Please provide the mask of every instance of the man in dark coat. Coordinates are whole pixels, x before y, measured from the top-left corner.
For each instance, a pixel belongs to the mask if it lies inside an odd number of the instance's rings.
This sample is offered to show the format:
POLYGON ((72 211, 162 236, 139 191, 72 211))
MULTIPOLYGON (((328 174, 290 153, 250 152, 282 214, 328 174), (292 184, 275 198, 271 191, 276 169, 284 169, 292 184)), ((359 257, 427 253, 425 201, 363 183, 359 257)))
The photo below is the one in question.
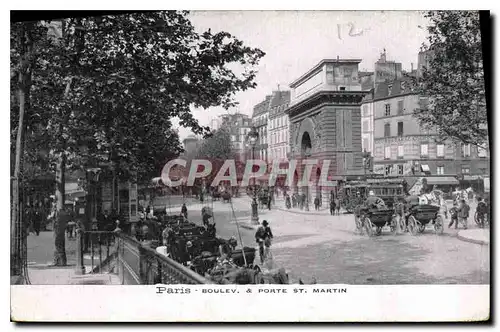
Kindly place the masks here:
POLYGON ((36 235, 39 236, 42 220, 42 213, 40 208, 38 207, 37 207, 34 212, 33 219, 33 228, 36 235))

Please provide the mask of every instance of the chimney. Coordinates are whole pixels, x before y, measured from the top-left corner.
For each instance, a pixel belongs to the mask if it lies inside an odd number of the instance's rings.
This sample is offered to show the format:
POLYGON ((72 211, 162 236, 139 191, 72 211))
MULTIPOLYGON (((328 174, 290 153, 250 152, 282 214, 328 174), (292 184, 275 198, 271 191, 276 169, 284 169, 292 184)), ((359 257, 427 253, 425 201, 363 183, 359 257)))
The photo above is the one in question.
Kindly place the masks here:
POLYGON ((411 71, 412 73, 414 69, 413 64, 412 62, 411 64, 411 71))

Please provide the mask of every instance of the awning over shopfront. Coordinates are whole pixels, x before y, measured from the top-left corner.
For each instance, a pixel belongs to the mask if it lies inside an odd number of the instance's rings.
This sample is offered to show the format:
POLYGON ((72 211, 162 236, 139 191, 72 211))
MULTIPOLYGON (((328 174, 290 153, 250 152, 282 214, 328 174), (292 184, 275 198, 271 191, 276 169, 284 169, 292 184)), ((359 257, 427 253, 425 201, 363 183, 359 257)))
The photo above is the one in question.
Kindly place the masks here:
POLYGON ((429 177, 425 179, 427 179, 427 183, 430 185, 457 185, 460 183, 459 182, 456 178, 452 177, 429 177))
POLYGON ((425 172, 430 173, 430 169, 428 165, 426 164, 422 164, 421 167, 422 172, 425 172))

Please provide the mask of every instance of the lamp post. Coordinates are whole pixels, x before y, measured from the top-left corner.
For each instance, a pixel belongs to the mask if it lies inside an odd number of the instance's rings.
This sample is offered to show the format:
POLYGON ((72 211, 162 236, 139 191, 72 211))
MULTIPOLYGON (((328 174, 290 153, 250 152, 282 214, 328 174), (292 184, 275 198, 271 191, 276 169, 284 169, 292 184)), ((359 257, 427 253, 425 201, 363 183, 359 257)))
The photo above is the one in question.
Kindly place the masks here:
MULTIPOLYGON (((259 224, 258 209, 256 193, 256 180, 254 176, 253 181, 253 196, 252 200, 251 207, 252 212, 251 219, 252 224, 259 224)), ((258 141, 259 137, 259 134, 254 125, 248 135, 248 140, 251 146, 251 152, 252 160, 254 160, 255 146, 258 141)))

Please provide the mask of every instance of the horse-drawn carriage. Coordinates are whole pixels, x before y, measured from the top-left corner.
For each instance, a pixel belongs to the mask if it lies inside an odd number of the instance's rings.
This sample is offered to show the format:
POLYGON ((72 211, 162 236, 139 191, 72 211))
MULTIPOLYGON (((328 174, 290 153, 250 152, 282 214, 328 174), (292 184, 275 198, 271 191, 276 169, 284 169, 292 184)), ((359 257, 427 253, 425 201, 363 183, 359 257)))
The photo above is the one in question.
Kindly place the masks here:
POLYGON ((444 219, 440 212, 441 208, 439 205, 429 204, 430 203, 424 204, 419 203, 420 198, 417 196, 410 196, 406 198, 405 220, 406 228, 411 235, 416 235, 424 232, 428 224, 432 224, 436 233, 439 234, 443 233, 444 227, 444 219))
POLYGON ((356 229, 363 234, 363 230, 368 236, 381 235, 382 231, 385 226, 389 226, 391 234, 395 234, 398 231, 396 214, 394 208, 389 208, 381 198, 377 197, 371 197, 363 204, 357 206, 354 212, 355 217, 356 229))

